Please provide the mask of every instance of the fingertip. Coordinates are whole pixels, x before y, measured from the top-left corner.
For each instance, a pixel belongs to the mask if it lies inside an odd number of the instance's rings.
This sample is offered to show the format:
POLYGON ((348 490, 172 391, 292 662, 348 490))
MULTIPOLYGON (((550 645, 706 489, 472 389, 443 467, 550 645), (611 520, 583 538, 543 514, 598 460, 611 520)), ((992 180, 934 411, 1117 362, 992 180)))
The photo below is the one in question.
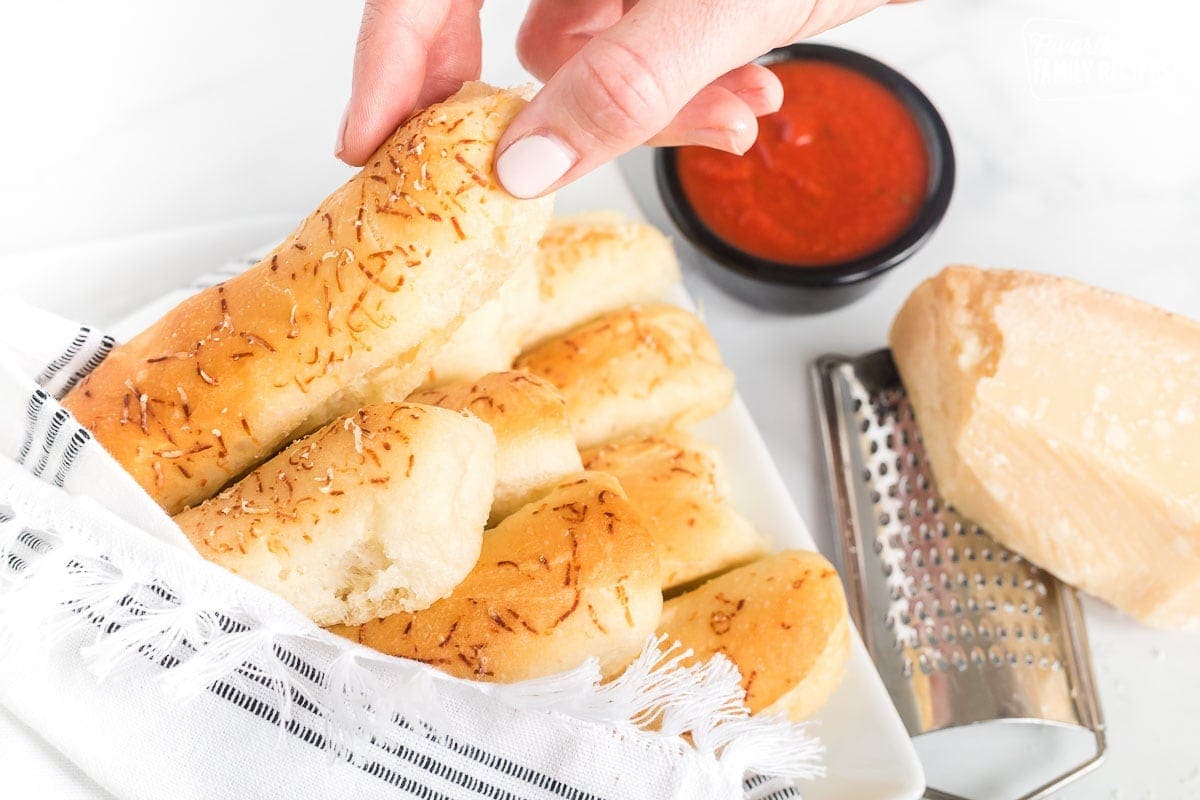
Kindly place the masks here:
POLYGON ((349 105, 347 105, 342 114, 338 127, 338 131, 334 147, 334 154, 336 158, 345 161, 344 152, 345 154, 345 142, 347 130, 349 110, 349 105))
POLYGON ((729 72, 714 81, 713 85, 727 89, 745 102, 758 117, 778 111, 782 105, 784 94, 782 83, 774 72, 761 64, 748 64, 729 72))
POLYGON ((335 156, 350 166, 362 167, 387 136, 388 131, 383 130, 377 120, 373 122, 365 116, 359 103, 352 98, 343 116, 335 146, 335 156))
POLYGON ((752 147, 758 135, 758 123, 756 115, 749 105, 733 92, 719 86, 710 85, 703 90, 685 106, 666 128, 647 143, 654 146, 700 145, 742 156, 752 147))
POLYGON ((541 196, 557 185, 578 161, 578 155, 556 137, 536 132, 518 139, 500 151, 495 162, 495 171, 497 179, 506 190, 515 197, 526 199, 541 196))
POLYGON ((781 81, 775 73, 762 66, 759 78, 760 82, 756 88, 739 95, 757 116, 762 116, 778 112, 782 106, 784 99, 784 89, 781 81))

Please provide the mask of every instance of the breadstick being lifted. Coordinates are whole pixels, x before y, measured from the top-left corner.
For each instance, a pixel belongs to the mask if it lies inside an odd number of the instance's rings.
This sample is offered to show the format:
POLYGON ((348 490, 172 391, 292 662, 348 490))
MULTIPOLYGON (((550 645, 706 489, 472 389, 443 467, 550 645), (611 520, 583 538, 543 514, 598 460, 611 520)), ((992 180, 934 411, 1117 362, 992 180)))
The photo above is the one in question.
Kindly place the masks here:
POLYGON ((65 398, 64 404, 160 505, 172 514, 213 494, 229 480, 274 453, 281 445, 342 413, 379 400, 400 400, 425 379, 432 356, 470 313, 492 296, 520 262, 530 258, 549 218, 551 201, 514 199, 495 182, 491 169, 495 142, 524 102, 517 94, 471 83, 454 96, 413 116, 385 143, 359 174, 329 196, 280 246, 247 272, 186 300, 151 327, 116 350, 65 398))

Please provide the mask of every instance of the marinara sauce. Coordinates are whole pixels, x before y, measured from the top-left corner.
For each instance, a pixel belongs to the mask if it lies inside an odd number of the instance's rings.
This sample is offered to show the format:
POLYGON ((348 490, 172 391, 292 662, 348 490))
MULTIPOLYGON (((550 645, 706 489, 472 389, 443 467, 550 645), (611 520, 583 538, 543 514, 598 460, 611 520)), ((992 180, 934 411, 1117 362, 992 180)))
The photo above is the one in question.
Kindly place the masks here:
POLYGON ((742 157, 698 146, 679 148, 676 165, 683 192, 698 216, 720 237, 744 251, 766 259, 803 266, 823 266, 848 261, 873 252, 900 236, 915 219, 926 196, 929 169, 928 156, 922 133, 905 105, 882 84, 851 68, 815 59, 779 62, 768 67, 781 79, 785 94, 781 111, 760 119, 757 143, 742 157))

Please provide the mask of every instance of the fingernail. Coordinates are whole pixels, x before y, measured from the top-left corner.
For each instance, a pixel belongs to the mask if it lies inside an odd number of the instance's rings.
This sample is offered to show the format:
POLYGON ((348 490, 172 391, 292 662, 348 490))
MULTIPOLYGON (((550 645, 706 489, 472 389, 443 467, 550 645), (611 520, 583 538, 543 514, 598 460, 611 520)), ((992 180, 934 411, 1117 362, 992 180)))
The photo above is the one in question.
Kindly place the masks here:
POLYGON ((545 135, 533 134, 518 140, 503 151, 497 159, 495 166, 497 177, 506 190, 518 198, 531 198, 542 194, 564 176, 577 160, 577 156, 568 148, 556 139, 545 135))
POLYGON ((744 154, 745 149, 741 144, 741 137, 745 130, 744 124, 732 127, 697 128, 685 132, 682 137, 684 144, 703 146, 739 155, 744 154))
POLYGON ((335 157, 341 157, 345 149, 345 139, 348 123, 349 106, 348 104, 343 113, 339 127, 334 151, 335 157))

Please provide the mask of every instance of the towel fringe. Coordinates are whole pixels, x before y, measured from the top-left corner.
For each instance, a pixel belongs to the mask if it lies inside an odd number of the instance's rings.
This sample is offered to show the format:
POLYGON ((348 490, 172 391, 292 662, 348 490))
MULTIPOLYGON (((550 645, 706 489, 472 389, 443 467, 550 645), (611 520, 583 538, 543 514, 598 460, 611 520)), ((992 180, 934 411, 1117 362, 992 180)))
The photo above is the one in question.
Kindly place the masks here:
POLYGON ((706 768, 735 782, 746 772, 791 779, 809 779, 822 775, 822 747, 807 725, 749 715, 736 666, 720 655, 696 664, 692 652, 662 636, 649 638, 638 656, 618 678, 605 682, 594 658, 569 672, 511 684, 485 684, 453 678, 417 662, 383 656, 349 641, 334 640, 312 625, 257 619, 245 609, 211 608, 165 589, 154 576, 126 571, 113 555, 89 551, 86 535, 74 530, 69 537, 38 530, 37 539, 48 544, 40 552, 22 551, 20 513, 0 521, 0 571, 0 636, 87 634, 80 653, 99 680, 117 680, 128 674, 144 675, 147 662, 161 666, 156 678, 170 697, 186 703, 220 682, 234 684, 271 706, 281 730, 293 720, 297 703, 317 710, 323 721, 324 745, 332 758, 350 760, 398 723, 424 726, 432 737, 448 730, 442 699, 445 685, 467 686, 514 709, 544 713, 567 724, 588 723, 609 726, 625 739, 697 753, 706 768), (302 645, 306 652, 327 651, 323 672, 303 671, 294 653, 302 645), (58 609, 48 620, 42 612, 49 606, 58 609))

